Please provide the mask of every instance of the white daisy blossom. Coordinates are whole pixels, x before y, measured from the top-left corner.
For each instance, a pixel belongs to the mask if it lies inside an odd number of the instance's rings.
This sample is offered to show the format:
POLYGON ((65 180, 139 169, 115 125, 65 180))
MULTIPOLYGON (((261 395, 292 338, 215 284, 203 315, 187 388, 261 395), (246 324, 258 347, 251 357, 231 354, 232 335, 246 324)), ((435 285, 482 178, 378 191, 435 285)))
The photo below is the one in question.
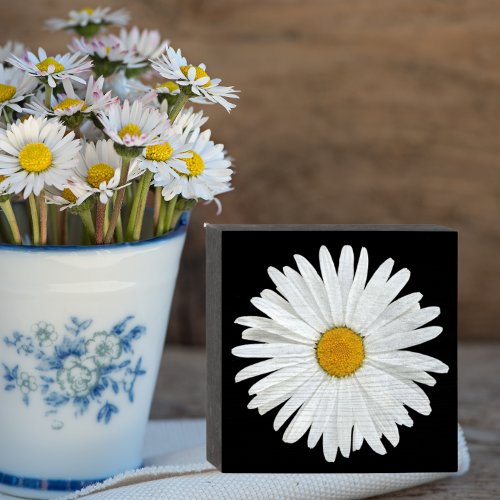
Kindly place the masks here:
MULTIPOLYGON (((71 180, 78 186, 84 190, 84 193, 79 195, 75 192, 74 193, 77 198, 76 204, 80 205, 89 196, 93 194, 98 194, 100 202, 104 204, 108 202, 116 190, 126 186, 119 186, 122 164, 122 160, 121 156, 117 154, 114 148, 114 144, 112 140, 101 140, 94 143, 83 143, 75 173, 71 180)), ((132 162, 129 170, 127 183, 139 175, 141 171, 136 162, 132 162)))
POLYGON ((59 206, 61 211, 79 205, 89 197, 93 195, 94 193, 88 189, 84 183, 75 181, 74 179, 69 179, 67 183, 60 189, 53 187, 47 187, 45 190, 45 197, 46 203, 59 206))
POLYGON ((410 277, 410 271, 404 268, 391 276, 394 261, 388 258, 369 278, 367 250, 363 247, 356 267, 353 249, 349 246, 343 246, 337 269, 328 249, 323 246, 319 251, 321 276, 309 261, 300 255, 295 255, 298 271, 286 266, 282 272, 270 267, 268 272, 278 291, 264 290, 260 297, 252 298, 252 304, 268 317, 255 316, 239 317, 235 323, 248 327, 242 334, 243 339, 255 342, 236 347, 231 351, 235 356, 246 358, 267 358, 241 370, 236 376, 236 382, 264 375, 248 392, 254 397, 247 406, 263 414, 282 405, 274 420, 274 430, 278 430, 288 422, 282 439, 287 443, 294 443, 309 431, 307 441, 309 448, 315 447, 321 438, 324 456, 329 463, 335 461, 339 450, 344 457, 361 448, 364 441, 378 454, 387 452, 381 440, 384 435, 393 446, 397 446, 399 439, 398 425, 412 426, 413 422, 405 406, 425 416, 431 412, 429 398, 417 383, 432 386, 437 382, 428 372, 448 373, 449 367, 435 358, 405 349, 431 340, 443 332, 440 326, 425 326, 441 314, 438 307, 420 308, 421 293, 413 293, 397 298, 410 277))
POLYGON ((179 171, 186 171, 186 166, 185 159, 190 158, 193 154, 189 151, 191 146, 185 143, 183 139, 172 131, 163 143, 146 147, 143 152, 142 156, 138 158, 141 168, 146 169, 154 173, 160 173, 161 178, 172 178, 170 173, 172 169, 179 171))
POLYGON ((195 112, 193 108, 184 108, 179 114, 172 125, 175 132, 177 134, 186 142, 190 142, 190 137, 191 133, 199 129, 208 121, 208 117, 204 115, 203 111, 195 112))
POLYGON ((125 49, 132 53, 135 53, 143 59, 156 58, 165 50, 169 42, 168 40, 162 40, 159 30, 147 30, 147 29, 140 31, 138 27, 134 26, 128 31, 122 27, 119 37, 125 49))
POLYGON ((33 77, 18 69, 19 68, 6 67, 2 64, 0 64, 0 114, 6 106, 10 108, 14 111, 20 113, 24 110, 20 105, 26 98, 32 95, 34 90, 37 85, 37 80, 33 77))
POLYGON ((97 57, 102 60, 107 60, 112 63, 116 63, 131 68, 143 67, 148 64, 145 58, 133 51, 128 49, 124 44, 120 38, 112 34, 96 36, 90 40, 74 38, 72 44, 69 45, 69 49, 75 53, 85 54, 89 56, 93 59, 97 57))
POLYGON ((98 116, 102 124, 105 134, 112 139, 115 143, 128 147, 145 147, 166 142, 170 133, 170 123, 166 115, 153 108, 146 106, 140 101, 136 101, 130 106, 129 100, 125 100, 122 106, 118 103, 111 105, 105 113, 100 112, 98 116))
POLYGON ((106 110, 110 105, 119 101, 118 97, 113 97, 111 91, 104 93, 103 91, 104 77, 99 77, 96 81, 92 74, 84 88, 85 94, 81 96, 75 92, 73 85, 70 80, 63 80, 64 93, 57 96, 52 95, 51 100, 51 109, 47 109, 40 99, 33 99, 31 103, 26 106, 26 111, 37 116, 50 115, 54 115, 59 117, 70 116, 79 113, 95 113, 106 110))
POLYGON ((26 199, 32 192, 38 196, 45 186, 54 186, 62 188, 77 163, 77 157, 80 146, 80 140, 74 140, 75 136, 73 132, 66 134, 66 127, 56 122, 41 118, 29 117, 27 120, 13 124, 5 130, 0 130, 0 175, 8 177, 10 185, 9 192, 16 193, 23 191, 26 199))
POLYGON ((4 44, 0 46, 0 63, 5 63, 7 59, 13 55, 24 59, 27 53, 27 48, 23 43, 15 41, 10 40, 4 44))
POLYGON ((225 156, 223 144, 216 144, 210 140, 211 130, 201 132, 198 128, 190 137, 189 151, 190 157, 182 159, 183 164, 182 168, 161 169, 154 175, 154 185, 163 187, 162 194, 165 200, 169 201, 177 195, 181 195, 185 199, 202 199, 208 201, 213 201, 216 195, 231 189, 229 185, 232 173, 231 163, 225 156))
POLYGON ((57 55, 53 57, 48 57, 44 49, 39 48, 38 52, 38 56, 31 52, 27 52, 27 61, 16 56, 11 57, 6 61, 31 75, 48 82, 51 87, 55 87, 58 80, 62 80, 69 78, 85 84, 85 80, 75 75, 82 73, 87 72, 92 68, 92 62, 87 59, 87 54, 80 58, 81 54, 73 54, 57 55))
POLYGON ((182 56, 180 49, 176 51, 171 47, 168 47, 165 53, 155 60, 151 60, 153 69, 157 71, 164 77, 175 82, 178 85, 185 88, 194 95, 207 99, 208 101, 222 105, 228 112, 237 105, 230 103, 226 98, 238 99, 237 92, 233 87, 220 86, 221 80, 209 76, 206 71, 206 66, 202 64, 195 66, 188 64, 186 58, 182 56))
POLYGON ((121 25, 125 26, 128 23, 130 16, 125 9, 120 9, 112 12, 110 7, 99 7, 95 8, 86 8, 78 11, 76 10, 69 11, 69 19, 56 18, 50 19, 45 23, 48 27, 54 30, 69 29, 80 27, 84 27, 90 24, 99 25, 121 25))

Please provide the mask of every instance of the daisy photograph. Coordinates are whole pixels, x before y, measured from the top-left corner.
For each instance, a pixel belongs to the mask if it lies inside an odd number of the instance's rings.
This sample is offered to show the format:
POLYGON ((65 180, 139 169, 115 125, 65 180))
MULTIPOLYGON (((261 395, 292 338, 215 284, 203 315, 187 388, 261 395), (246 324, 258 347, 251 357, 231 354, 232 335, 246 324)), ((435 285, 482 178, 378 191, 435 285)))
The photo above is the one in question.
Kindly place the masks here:
POLYGON ((221 308, 221 351, 222 403, 219 409, 224 425, 221 448, 223 471, 232 472, 242 468, 256 472, 355 472, 456 470, 456 430, 451 424, 456 418, 456 355, 453 347, 456 341, 456 306, 453 299, 456 288, 456 233, 442 228, 424 226, 410 230, 398 225, 385 232, 374 226, 325 226, 322 232, 312 226, 236 226, 214 225, 208 230, 222 235, 221 308), (244 259, 245 265, 241 266, 242 251, 234 258, 235 248, 250 248, 251 242, 267 251, 244 259), (421 463, 422 448, 438 439, 441 449, 421 463), (419 250, 419 240, 434 249, 419 250), (242 448, 247 449, 244 455, 237 452, 242 448))

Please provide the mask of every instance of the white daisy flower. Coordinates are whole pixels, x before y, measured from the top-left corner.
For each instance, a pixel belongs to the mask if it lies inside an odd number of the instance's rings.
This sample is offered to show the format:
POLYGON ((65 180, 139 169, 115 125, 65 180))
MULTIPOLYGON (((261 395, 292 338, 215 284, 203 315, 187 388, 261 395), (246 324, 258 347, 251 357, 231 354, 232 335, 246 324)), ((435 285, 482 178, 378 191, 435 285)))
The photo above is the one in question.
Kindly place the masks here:
POLYGON ((179 113, 172 126, 176 134, 180 136, 185 142, 191 142, 190 135, 199 129, 208 121, 208 117, 204 115, 203 111, 195 112, 193 108, 185 108, 179 113))
POLYGON ((68 80, 63 81, 64 92, 56 96, 52 95, 51 100, 51 109, 46 108, 41 99, 33 99, 31 103, 26 106, 26 111, 37 116, 52 115, 62 118, 72 116, 79 113, 88 114, 106 110, 113 103, 119 102, 118 98, 112 96, 110 91, 106 93, 103 92, 104 77, 99 77, 96 81, 91 74, 87 83, 82 89, 84 92, 77 94, 74 89, 72 82, 68 80))
POLYGON ((182 158, 183 168, 160 169, 154 176, 154 185, 163 187, 162 194, 167 202, 177 195, 181 195, 185 199, 201 199, 212 202, 217 194, 228 191, 232 173, 231 162, 225 156, 223 144, 216 144, 210 140, 210 129, 202 132, 198 129, 192 134, 189 152, 190 157, 182 158))
MULTIPOLYGON (((126 186, 119 186, 122 164, 122 160, 121 156, 117 154, 114 148, 114 144, 112 140, 101 140, 94 144, 90 142, 82 144, 82 149, 79 156, 79 160, 75 171, 76 175, 71 180, 86 192, 78 197, 76 192, 74 192, 77 199, 76 203, 79 205, 89 196, 93 194, 98 194, 100 202, 104 204, 108 202, 116 190, 126 186)), ((132 162, 129 170, 127 182, 137 177, 142 171, 137 164, 137 162, 132 162)))
POLYGON ((45 198, 47 203, 59 206, 61 211, 70 208, 80 205, 88 198, 94 194, 91 190, 88 189, 84 183, 76 181, 75 179, 69 179, 63 188, 59 189, 54 187, 47 187, 45 190, 45 198))
POLYGON ((153 108, 145 106, 141 101, 136 101, 130 106, 129 100, 125 100, 123 105, 117 104, 111 105, 105 113, 100 112, 98 116, 102 124, 105 134, 109 137, 117 144, 127 147, 145 147, 166 142, 170 133, 170 123, 166 115, 153 108))
POLYGON ((186 170, 186 165, 185 160, 191 157, 190 145, 187 145, 183 139, 174 133, 170 133, 166 141, 160 144, 149 146, 144 149, 142 156, 137 158, 141 168, 149 170, 154 173, 163 173, 164 178, 171 178, 171 169, 178 170, 186 170))
POLYGON ((160 32, 156 30, 148 30, 146 29, 141 32, 137 26, 133 26, 128 32, 125 28, 121 28, 119 37, 125 49, 133 53, 135 53, 143 59, 157 58, 167 48, 169 41, 167 40, 162 40, 160 32))
POLYGON ((173 81, 187 92, 206 99, 211 102, 221 104, 228 112, 237 105, 230 103, 226 98, 238 99, 237 92, 233 87, 220 86, 221 80, 210 77, 206 71, 206 66, 202 64, 195 66, 188 64, 186 58, 182 56, 180 49, 176 51, 171 47, 167 47, 166 53, 162 54, 160 58, 152 61, 152 67, 167 79, 173 81))
POLYGON ((447 373, 449 367, 435 358, 404 349, 432 340, 443 331, 440 326, 424 326, 441 314, 438 307, 420 308, 421 293, 413 293, 396 299, 410 278, 410 270, 402 269, 390 277, 394 261, 388 258, 368 280, 368 252, 363 248, 355 268, 353 248, 343 246, 337 270, 328 249, 324 245, 319 252, 321 276, 308 260, 299 255, 294 255, 299 272, 286 266, 282 273, 271 267, 268 272, 280 295, 270 290, 264 290, 259 297, 252 299, 251 303, 268 317, 255 316, 239 317, 235 323, 249 327, 242 334, 243 339, 256 342, 235 347, 231 353, 241 358, 268 358, 243 369, 236 376, 236 382, 263 375, 248 391, 254 397, 247 406, 263 414, 283 404, 274 419, 274 427, 276 431, 289 421, 283 436, 284 443, 295 443, 309 430, 307 442, 311 449, 322 439, 324 457, 329 462, 335 461, 338 451, 345 457, 360 449, 364 441, 377 453, 385 454, 386 450, 381 440, 384 435, 394 447, 399 443, 398 425, 412 426, 413 422, 405 406, 423 415, 429 415, 431 408, 428 396, 417 384, 434 385, 437 381, 426 372, 447 373))
POLYGON ((57 55, 53 57, 48 57, 44 49, 39 48, 38 52, 38 56, 31 52, 27 53, 28 61, 15 56, 11 57, 6 61, 31 75, 37 77, 44 83, 48 83, 51 87, 55 87, 58 80, 62 80, 69 78, 84 84, 85 80, 75 75, 82 73, 87 72, 92 68, 92 62, 87 59, 87 55, 80 58, 81 54, 73 54, 57 55))
POLYGON ((50 19, 45 23, 51 30, 73 30, 84 36, 91 36, 97 33, 102 26, 113 25, 120 25, 124 26, 128 23, 130 16, 128 12, 124 9, 113 11, 108 7, 99 7, 95 8, 86 8, 79 10, 73 10, 69 12, 69 19, 56 18, 50 19))
POLYGON ((4 44, 0 46, 0 63, 4 64, 10 56, 15 56, 22 59, 26 59, 26 56, 28 51, 26 47, 23 43, 15 41, 10 40, 4 44))
POLYGON ((146 66, 148 64, 144 57, 131 50, 126 47, 120 38, 111 34, 95 37, 90 40, 74 38, 73 43, 69 45, 69 49, 75 53, 85 54, 91 58, 93 62, 95 72, 108 77, 120 68, 138 68, 146 66))
POLYGON ((24 198, 28 197, 32 192, 37 196, 47 186, 63 187, 78 161, 78 152, 80 148, 80 140, 74 140, 75 135, 72 131, 66 135, 66 127, 54 121, 49 121, 45 118, 36 118, 31 116, 23 122, 19 121, 11 126, 6 130, 0 130, 0 175, 8 176, 10 184, 10 192, 17 193, 24 191, 24 198))
POLYGON ((24 110, 20 105, 26 98, 32 95, 34 90, 37 85, 37 79, 16 68, 6 67, 2 64, 0 64, 0 113, 2 113, 5 107, 9 107, 14 111, 20 113, 24 110))

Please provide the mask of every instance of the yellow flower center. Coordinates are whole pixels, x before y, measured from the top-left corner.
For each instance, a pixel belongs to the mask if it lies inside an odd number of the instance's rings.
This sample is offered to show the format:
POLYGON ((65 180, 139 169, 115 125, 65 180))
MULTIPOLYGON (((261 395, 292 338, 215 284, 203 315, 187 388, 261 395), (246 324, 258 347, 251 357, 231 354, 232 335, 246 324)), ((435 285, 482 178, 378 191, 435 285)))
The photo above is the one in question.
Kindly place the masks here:
POLYGON ((49 66, 53 65, 55 69, 54 68, 54 73, 58 73, 62 71, 65 69, 63 65, 57 61, 52 57, 49 57, 39 63, 35 65, 40 71, 47 72, 49 68, 49 66))
POLYGON ((98 188, 103 181, 107 182, 113 178, 115 171, 111 165, 104 163, 99 163, 90 167, 87 172, 87 181, 93 188, 98 188))
POLYGON ((345 377, 351 375, 360 368, 365 358, 365 353, 363 341, 360 335, 346 327, 338 327, 326 331, 319 340, 316 347, 316 355, 319 365, 330 375, 336 377, 345 377))
POLYGON ((73 106, 79 105, 83 102, 82 108, 81 106, 80 110, 84 110, 87 107, 84 101, 77 99, 70 98, 66 98, 58 104, 52 109, 57 110, 65 110, 73 106))
MULTIPOLYGON (((200 175, 204 171, 205 167, 204 161, 200 155, 194 151, 190 150, 186 152, 193 154, 191 158, 183 158, 182 161, 184 161, 190 173, 189 176, 196 177, 200 175)), ((178 172, 182 175, 186 176, 187 174, 182 173, 178 172)))
POLYGON ((131 136, 137 136, 141 135, 141 131, 140 127, 136 124, 132 123, 128 123, 120 130, 118 134, 121 139, 122 137, 122 139, 128 134, 131 136))
POLYGON ((0 84, 0 102, 5 102, 9 100, 15 95, 16 91, 16 87, 9 85, 4 84, 0 84))
MULTIPOLYGON (((207 77, 209 76, 204 69, 203 69, 198 66, 186 65, 182 65, 184 66, 180 66, 180 69, 186 78, 188 78, 188 73, 190 69, 190 68, 194 67, 196 71, 196 73, 195 80, 196 80, 203 77, 207 77)), ((210 86, 211 83, 210 78, 207 83, 206 83, 201 87, 206 87, 210 86)))
POLYGON ((29 172, 42 172, 48 169, 52 164, 52 154, 50 149, 43 143, 29 143, 19 152, 19 163, 23 169, 29 172))
POLYGON ((81 13, 87 13, 88 15, 92 15, 94 13, 94 9, 92 8, 87 7, 80 10, 81 13))
POLYGON ((62 198, 71 203, 76 203, 77 199, 77 198, 73 192, 68 188, 64 188, 62 192, 61 193, 62 198))
POLYGON ((162 83, 161 83, 156 86, 157 89, 164 88, 168 89, 171 92, 175 91, 179 89, 179 87, 175 82, 171 81, 166 81, 162 83))
POLYGON ((168 142, 158 145, 148 146, 146 149, 146 156, 145 154, 146 159, 154 161, 163 162, 167 161, 171 156, 173 152, 173 149, 168 142))

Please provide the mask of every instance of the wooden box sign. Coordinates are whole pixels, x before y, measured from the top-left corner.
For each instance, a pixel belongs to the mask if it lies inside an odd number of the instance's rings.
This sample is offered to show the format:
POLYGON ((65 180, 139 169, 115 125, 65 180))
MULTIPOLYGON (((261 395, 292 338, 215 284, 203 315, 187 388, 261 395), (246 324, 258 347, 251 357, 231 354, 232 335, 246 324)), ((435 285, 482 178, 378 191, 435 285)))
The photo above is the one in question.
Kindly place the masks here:
POLYGON ((208 406, 208 460, 224 472, 282 473, 333 472, 448 472, 457 470, 457 372, 456 361, 457 295, 457 232, 438 226, 315 226, 207 225, 208 406))

